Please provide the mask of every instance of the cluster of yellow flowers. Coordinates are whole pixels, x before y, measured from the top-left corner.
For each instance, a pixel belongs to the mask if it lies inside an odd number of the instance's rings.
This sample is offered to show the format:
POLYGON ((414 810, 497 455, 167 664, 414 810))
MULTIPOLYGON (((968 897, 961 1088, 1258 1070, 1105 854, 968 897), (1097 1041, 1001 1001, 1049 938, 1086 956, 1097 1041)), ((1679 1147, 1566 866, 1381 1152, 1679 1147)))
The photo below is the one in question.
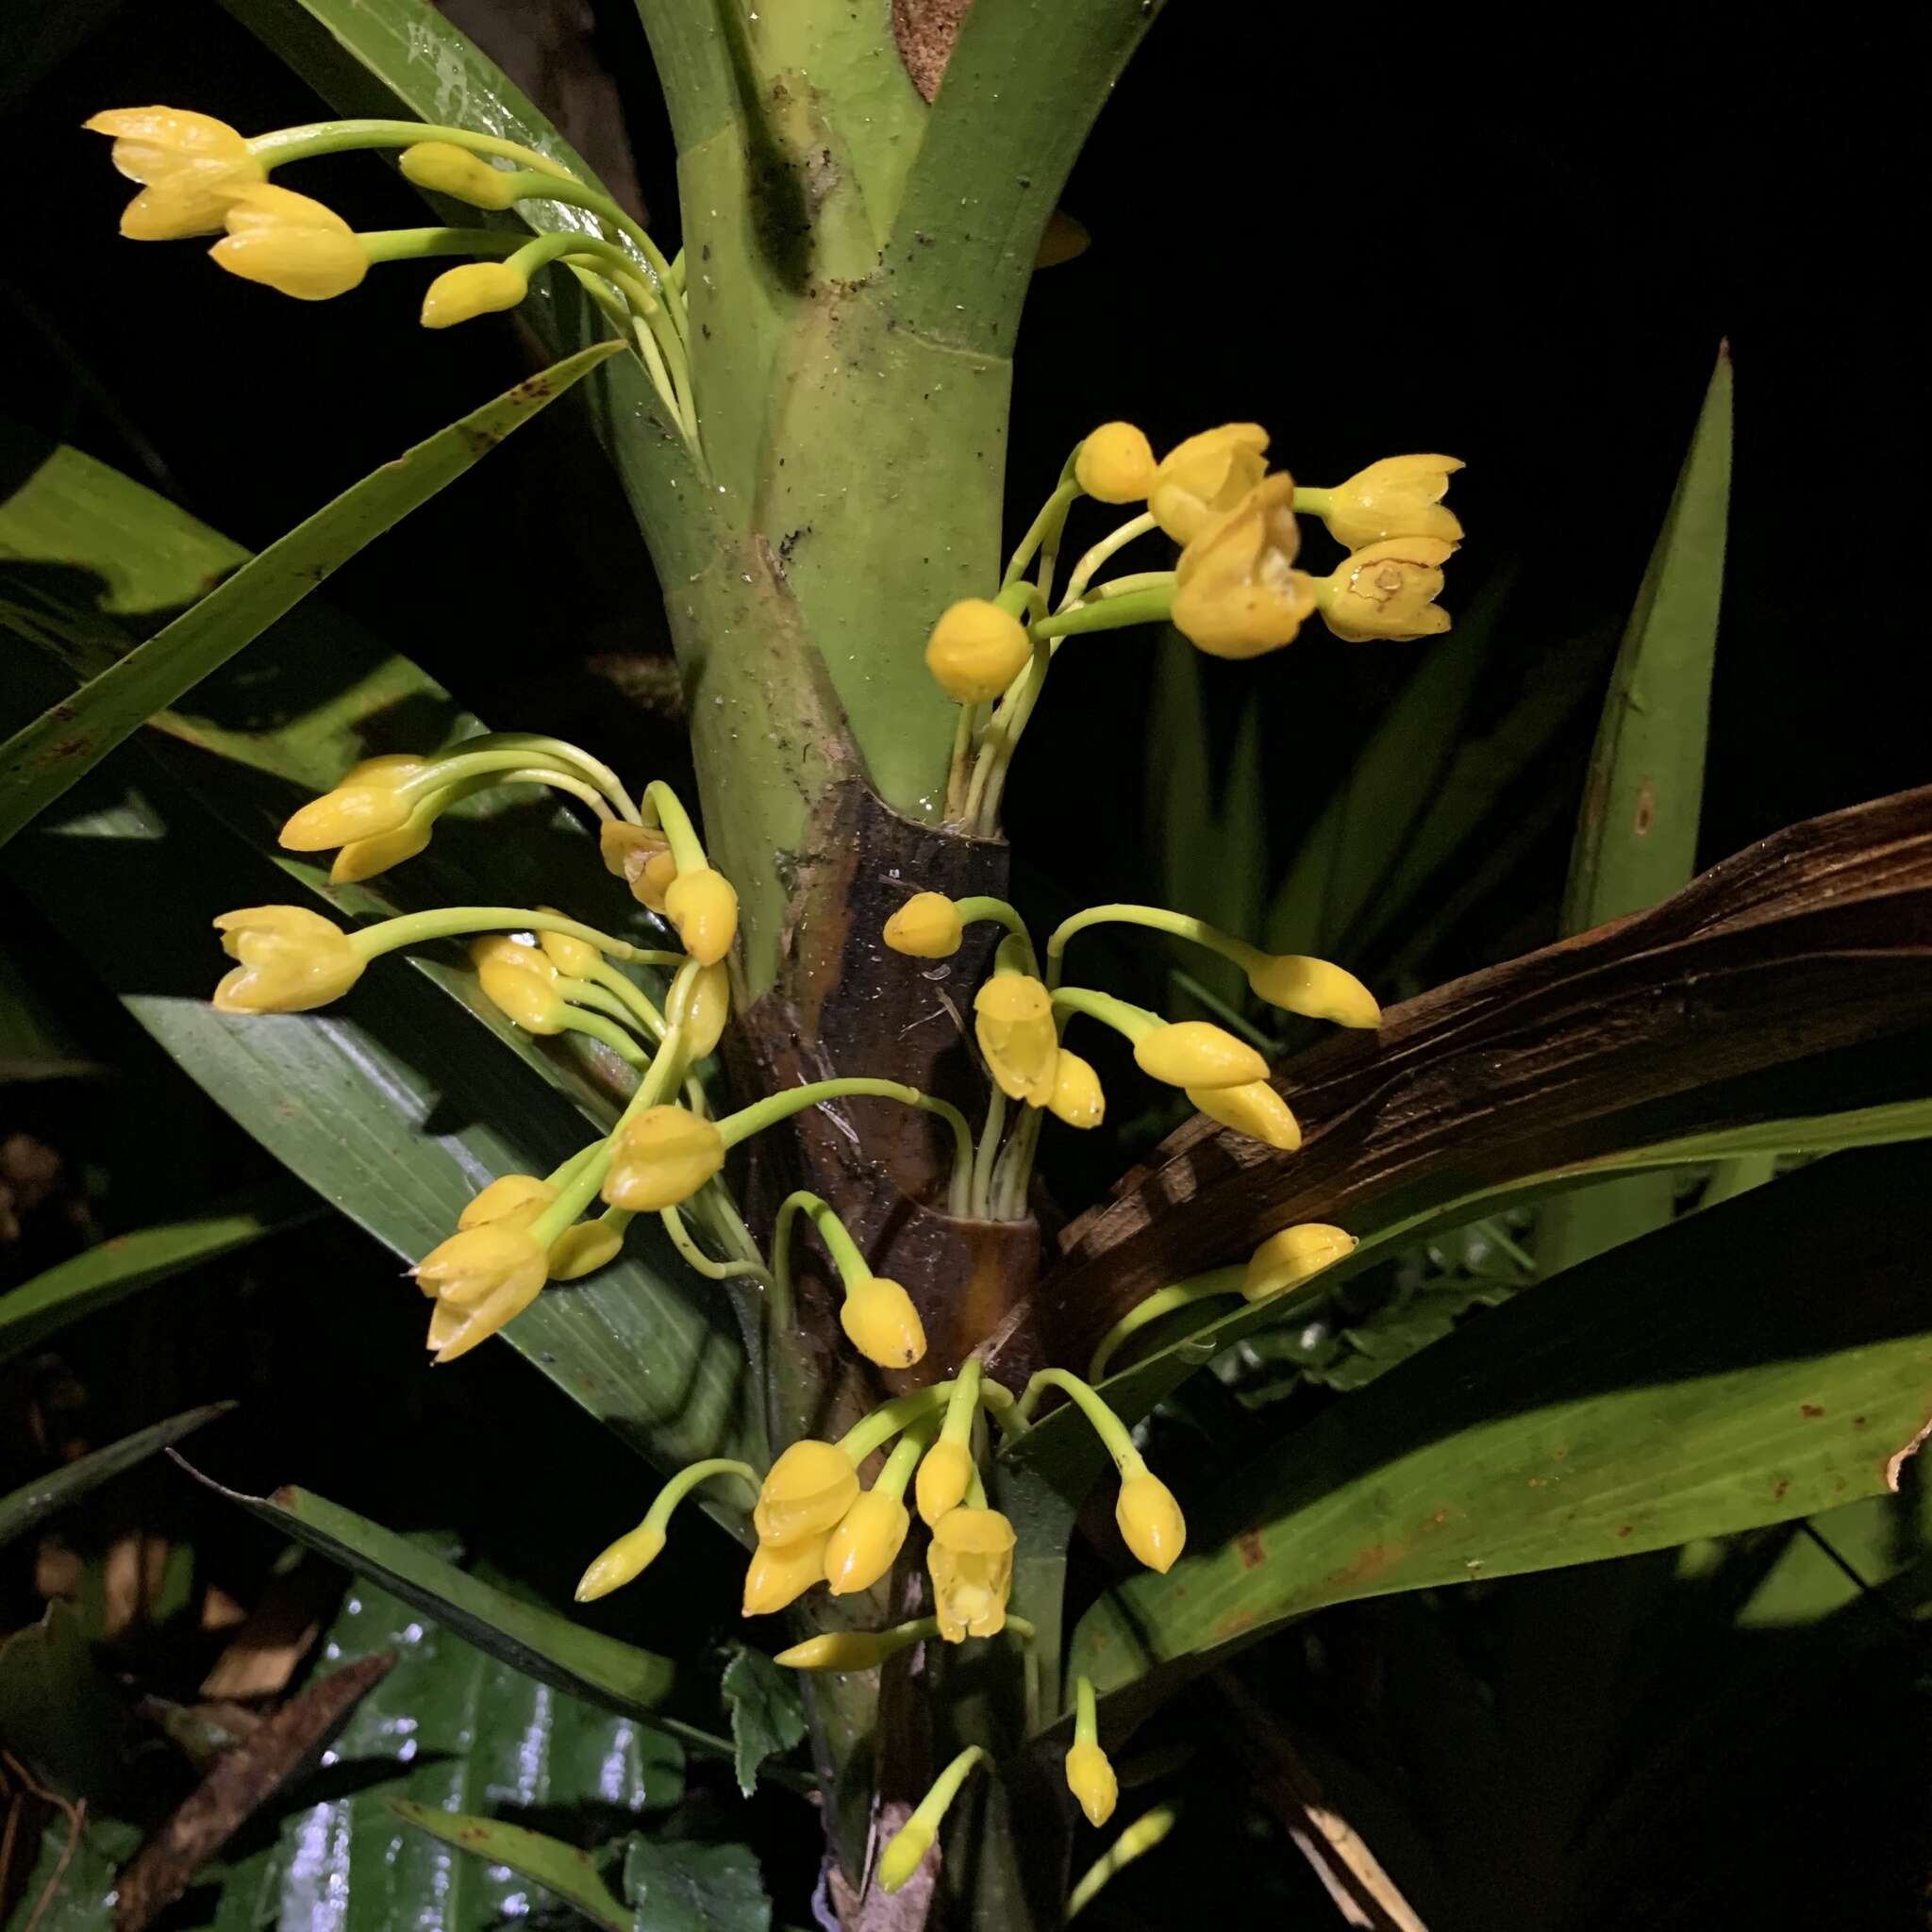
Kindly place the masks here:
POLYGON ((84 125, 113 139, 112 163, 142 189, 124 210, 120 231, 131 240, 162 241, 221 234, 209 256, 224 270, 300 301, 326 301, 358 288, 377 263, 454 256, 480 257, 437 275, 425 291, 419 319, 435 330, 519 306, 529 293, 531 275, 555 261, 574 272, 639 356, 680 433, 696 441, 681 269, 666 260, 641 226, 612 200, 533 149, 465 129, 373 119, 326 122, 249 137, 207 113, 158 106, 102 111, 84 125), (270 182, 270 171, 294 161, 352 149, 401 149, 400 171, 416 186, 485 211, 501 212, 530 201, 563 205, 622 237, 621 242, 578 226, 524 239, 505 230, 437 226, 358 232, 323 202, 270 182))

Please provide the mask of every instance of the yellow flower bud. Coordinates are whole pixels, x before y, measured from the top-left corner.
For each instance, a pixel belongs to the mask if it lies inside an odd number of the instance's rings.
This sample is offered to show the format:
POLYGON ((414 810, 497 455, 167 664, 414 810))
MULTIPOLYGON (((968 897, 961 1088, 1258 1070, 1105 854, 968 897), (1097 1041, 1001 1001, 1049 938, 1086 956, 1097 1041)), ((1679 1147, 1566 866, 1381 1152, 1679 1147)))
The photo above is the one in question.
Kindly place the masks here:
POLYGON ((1069 1749, 1065 1761, 1065 1776, 1069 1788, 1079 1803, 1091 1825, 1103 1826, 1114 1811, 1118 1798, 1117 1776, 1105 1752, 1096 1743, 1077 1742, 1069 1749))
POLYGON ((1116 1507, 1116 1522, 1129 1549, 1142 1564, 1161 1574, 1167 1572, 1181 1554, 1186 1539, 1186 1524, 1178 1504, 1165 1484, 1145 1469, 1122 1484, 1116 1507))
POLYGON ((1047 1106, 1058 1118, 1073 1127, 1086 1129, 1099 1126, 1105 1115, 1105 1093, 1094 1069, 1081 1057, 1061 1046, 1056 1058, 1054 1089, 1047 1106))
POLYGON ((1186 1095, 1196 1108, 1221 1124, 1279 1151, 1293 1152, 1302 1145, 1302 1135, 1297 1121, 1285 1100, 1265 1081, 1214 1089, 1190 1086, 1186 1095))
POLYGON ((947 694, 961 704, 988 702, 1000 696, 1028 662, 1033 649, 1026 630, 1017 618, 991 601, 973 597, 956 602, 943 613, 931 633, 925 650, 926 668, 947 694))
POLYGON ((516 198, 508 174, 491 165, 486 159, 448 142, 425 142, 407 148, 400 157, 400 171, 414 185, 481 208, 499 210, 512 207, 516 198))
POLYGON ((925 958, 946 958, 957 953, 962 941, 963 926, 956 903, 944 894, 924 891, 913 896, 888 919, 881 935, 887 947, 905 956, 925 958))
POLYGON ((729 953, 737 933, 738 896, 727 879, 708 866, 677 873, 663 893, 664 908, 689 955, 705 966, 714 965, 729 953))
POLYGON ((1262 958, 1247 970, 1248 983, 1257 996, 1277 1008, 1350 1027, 1374 1028, 1379 1024, 1381 1008, 1372 993, 1356 976, 1333 963, 1307 956, 1283 955, 1262 958))
POLYGON ((1083 441, 1075 459, 1075 480, 1090 497, 1108 504, 1123 505, 1143 501, 1154 485, 1158 468, 1148 439, 1136 425, 1124 422, 1110 422, 1094 430, 1083 441))
POLYGON ((344 783, 300 808, 283 825, 277 841, 284 849, 301 852, 322 851, 397 832, 408 826, 415 801, 397 794, 392 785, 361 782, 344 783))
POLYGON ((691 980, 688 997, 674 1002, 668 1016, 674 1024, 683 1024, 692 1058, 703 1058, 716 1048, 729 1016, 731 992, 728 965, 722 961, 701 969, 691 980))
POLYGON ((227 207, 239 190, 264 182, 267 172, 237 129, 213 117, 188 110, 155 107, 102 111, 82 124, 89 129, 114 137, 111 162, 123 175, 145 186, 124 209, 119 229, 125 238, 140 240, 170 240, 220 232, 227 207))
POLYGON ((819 1533, 784 1545, 761 1541, 752 1556, 745 1576, 741 1614, 746 1617, 774 1613, 785 1607, 824 1578, 827 1535, 819 1533))
POLYGON ((459 1357, 503 1326, 535 1301, 548 1278, 545 1254, 525 1226, 495 1222, 458 1232, 438 1246, 412 1271, 420 1288, 439 1300, 427 1339, 438 1365, 459 1357))
POLYGON ((675 1105, 646 1108, 629 1120, 621 1136, 601 1193, 608 1204, 636 1212, 657 1212, 688 1200, 722 1169, 726 1150, 717 1125, 675 1105))
POLYGON ((1437 454, 1391 457, 1371 464, 1328 493, 1328 508, 1322 514, 1330 533, 1350 551, 1391 538, 1429 537, 1455 544, 1464 534, 1457 517, 1441 504, 1452 474, 1463 467, 1461 460, 1437 454))
POLYGON ((421 326, 433 329, 447 328, 484 314, 509 310, 520 305, 529 293, 526 276, 505 261, 480 261, 456 267, 438 275, 426 289, 419 316, 421 326))
POLYGON ((835 1443, 807 1438, 789 1446, 773 1464, 762 1482, 753 1519, 761 1542, 789 1545, 808 1537, 829 1535, 859 1495, 858 1476, 850 1457, 835 1443))
POLYGON ((1287 645, 1317 606, 1317 587, 1312 577, 1291 567, 1299 546, 1299 525, 1293 511, 1293 479, 1283 474, 1267 477, 1232 510, 1205 526, 1184 551, 1177 564, 1172 620, 1201 651, 1223 658, 1246 659, 1287 645))
POLYGON ((241 188, 232 196, 223 217, 228 234, 208 252, 216 263, 229 272, 301 301, 331 299, 358 286, 368 273, 368 258, 361 241, 341 217, 316 200, 264 182, 241 188))
POLYGON ((1266 472, 1265 453, 1270 442, 1267 431, 1255 424, 1230 424, 1188 438, 1158 463, 1148 495, 1149 508, 1161 529, 1177 542, 1188 544, 1215 518, 1233 508, 1260 483, 1266 472))
POLYGON ((900 1497, 878 1487, 862 1493, 831 1533, 824 1563, 830 1592, 834 1596, 868 1590, 891 1570, 909 1532, 910 1517, 900 1497))
MULTIPOLYGON (((595 946, 587 941, 564 933, 546 931, 537 934, 538 945, 557 971, 568 976, 578 978, 588 978, 602 962, 603 956, 595 946)), ((546 906, 537 908, 541 911, 555 913, 559 908, 546 906)))
POLYGON ((1250 1257, 1242 1283, 1242 1294, 1251 1302, 1264 1300, 1304 1283, 1355 1251, 1358 1241, 1339 1227, 1323 1224, 1302 1224, 1284 1228, 1261 1243, 1250 1257))
POLYGON ((917 1818, 909 1818, 885 1847, 881 1855, 876 1873, 878 1885, 887 1894, 896 1893, 912 1878, 933 1844, 935 1836, 933 1829, 917 1818))
POLYGON ((575 1601, 585 1603, 597 1600, 636 1579, 661 1553, 667 1541, 663 1532, 654 1524, 644 1524, 614 1541, 588 1565, 575 1591, 575 1601))
POLYGON ((240 909, 221 915, 212 923, 222 934, 225 952, 242 962, 221 979, 211 1002, 217 1010, 241 1013, 298 1012, 325 1006, 347 991, 361 975, 365 962, 346 933, 320 915, 297 907, 271 906, 240 909))
POLYGON ((926 1340, 917 1309, 904 1287, 892 1279, 874 1276, 846 1290, 841 1311, 841 1325, 860 1354, 874 1364, 894 1369, 908 1367, 920 1360, 925 1353, 926 1340))
POLYGON ((1150 1076, 1176 1087, 1211 1089, 1235 1087, 1266 1080, 1268 1067, 1260 1053, 1224 1029, 1208 1022, 1186 1021, 1162 1025, 1142 1036, 1134 1045, 1135 1062, 1150 1076))
POLYGON ((556 1281, 571 1281, 589 1275, 614 1260, 624 1245, 624 1230, 600 1217, 573 1224, 552 1243, 549 1253, 550 1277, 556 1281))
POLYGON ((966 1445, 942 1438, 935 1441, 919 1464, 914 1487, 919 1515, 928 1526, 934 1526, 950 1512, 958 1508, 968 1493, 974 1470, 973 1457, 966 1445))
POLYGON ((420 854, 432 841, 433 817, 425 814, 420 820, 413 815, 408 823, 392 831, 347 841, 337 852, 328 875, 332 884, 356 883, 374 877, 420 854))
POLYGON ((1011 1581, 1016 1535, 1009 1521, 997 1510, 959 1507, 942 1516, 933 1529, 927 1558, 941 1636, 949 1642, 996 1635, 1004 1628, 1011 1581))
POLYGON ((554 1036, 566 1030, 569 1007, 556 990, 557 969, 541 950, 506 936, 495 935, 476 941, 470 949, 483 994, 516 1026, 540 1036, 554 1036))
POLYGON ((1448 631, 1451 616, 1433 602, 1443 587, 1442 566, 1457 546, 1440 539, 1422 537, 1381 541, 1357 551, 1314 587, 1323 620, 1332 633, 1345 641, 1408 640, 1448 631))
POLYGON ((533 1175, 511 1174, 497 1177, 471 1199, 458 1219, 459 1231, 500 1222, 526 1228, 557 1197, 557 1190, 547 1182, 533 1175))
POLYGON ((885 1633, 858 1632, 834 1632, 808 1639, 777 1654, 773 1661, 786 1668, 813 1672, 848 1673, 875 1669, 905 1645, 889 1640, 885 1633))
POLYGON ((658 828, 632 825, 618 820, 605 820, 600 828, 600 852, 608 872, 626 880, 634 897, 660 915, 664 912, 664 892, 676 874, 666 836, 658 828))
POLYGON ((1058 1040, 1050 994, 1039 979, 1021 974, 1000 974, 982 985, 974 997, 974 1036, 995 1081, 1008 1097, 1040 1107, 1049 1104, 1055 1091, 1058 1040))

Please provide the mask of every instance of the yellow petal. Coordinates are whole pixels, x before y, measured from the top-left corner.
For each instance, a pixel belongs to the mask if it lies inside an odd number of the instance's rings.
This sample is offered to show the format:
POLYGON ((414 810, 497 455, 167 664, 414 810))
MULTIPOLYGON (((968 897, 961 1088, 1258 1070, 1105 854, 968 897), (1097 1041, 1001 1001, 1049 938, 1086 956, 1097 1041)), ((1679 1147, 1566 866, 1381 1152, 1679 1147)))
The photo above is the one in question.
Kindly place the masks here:
POLYGON ((419 318, 422 326, 434 329, 449 327, 486 313, 506 311, 519 306, 528 293, 528 281, 520 272, 502 260, 469 263, 447 271, 436 277, 425 292, 419 318))
POLYGON ((708 866, 678 873, 664 893, 664 909, 678 932, 687 953, 704 966, 713 966, 730 951, 736 935, 738 917, 738 896, 727 879, 708 866))
POLYGON ((1354 1236, 1332 1224, 1309 1223, 1284 1228, 1258 1245, 1248 1261, 1242 1283, 1242 1294, 1251 1302, 1264 1300, 1307 1281, 1352 1253, 1359 1243, 1354 1236))
POLYGON ((971 598, 956 602, 942 614, 929 637, 924 657, 928 671, 951 698, 965 704, 987 702, 999 697, 1028 662, 1033 649, 1025 628, 1015 617, 990 600, 971 598))
POLYGON ((918 892, 888 919, 882 932, 883 943, 891 950, 905 956, 938 959, 956 955, 963 939, 963 926, 956 903, 944 894, 932 891, 918 892))
POLYGON ((1075 479, 1088 495, 1107 504, 1123 505, 1144 501, 1157 476, 1157 465, 1149 440, 1136 425, 1124 422, 1111 422, 1091 432, 1083 441, 1075 459, 1075 479))
POLYGON ((1186 1021, 1159 1026, 1134 1042, 1135 1062, 1150 1076, 1177 1087, 1208 1089, 1241 1086, 1266 1080, 1268 1065, 1257 1051, 1212 1023, 1186 1021))

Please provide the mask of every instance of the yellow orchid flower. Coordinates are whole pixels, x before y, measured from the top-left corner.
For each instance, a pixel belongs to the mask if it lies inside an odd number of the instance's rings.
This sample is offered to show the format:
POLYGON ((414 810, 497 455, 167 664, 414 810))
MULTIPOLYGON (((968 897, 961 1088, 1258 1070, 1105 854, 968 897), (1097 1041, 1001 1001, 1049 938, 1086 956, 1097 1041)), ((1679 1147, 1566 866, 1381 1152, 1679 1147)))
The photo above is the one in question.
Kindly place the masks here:
POLYGON ((1305 492, 1314 500, 1309 504, 1339 541, 1351 551, 1390 539, 1425 537, 1455 543, 1464 536, 1459 520, 1442 503, 1452 475, 1463 467, 1461 460, 1441 455, 1409 455, 1385 458, 1371 464, 1331 491, 1305 492))
POLYGON ((1148 493, 1148 506, 1160 528, 1176 541, 1187 545, 1219 516, 1231 509, 1260 483, 1266 472, 1267 430, 1255 424, 1230 424, 1192 436, 1174 447, 1158 464, 1148 493))
POLYGON ((1316 582, 1315 594, 1323 620, 1331 632, 1349 642, 1382 639, 1404 641, 1446 632, 1451 626, 1450 615, 1433 602, 1443 587, 1442 566, 1457 546, 1442 539, 1421 537, 1380 541, 1352 554, 1332 575, 1316 582))
POLYGON ((943 1515, 934 1528, 927 1557, 941 1637, 950 1642, 995 1635, 1004 1627, 1011 1584, 1016 1534, 1008 1519, 997 1510, 962 1506, 943 1515))
POLYGON ((716 1124, 673 1104, 642 1108, 624 1124, 601 1193, 608 1205, 637 1212, 656 1212, 682 1204, 723 1169, 725 1146, 716 1124))
POLYGON ((1300 527, 1293 511, 1295 490, 1292 478, 1283 474, 1265 478, 1232 509, 1202 526, 1177 561, 1172 620, 1201 651, 1225 658, 1245 659, 1287 645, 1318 605, 1316 581, 1292 566, 1299 550, 1300 527))
POLYGON ((113 137, 112 163, 123 175, 144 186, 123 211, 119 231, 129 240, 171 240, 221 232, 226 209, 240 190, 265 182, 266 170, 238 130, 212 116, 158 106, 102 111, 82 124, 90 130, 113 137))
POLYGON ((370 261, 361 241, 342 219, 317 200, 264 182, 241 188, 231 195, 223 216, 228 234, 208 252, 219 266, 245 279, 263 284, 295 299, 312 301, 331 299, 358 286, 366 276, 370 261))
POLYGON ((226 912, 214 921, 226 954, 242 962, 222 978, 211 1000, 217 1010, 239 1013, 294 1013, 325 1006, 348 991, 359 977, 366 962, 346 933, 323 916, 294 906, 265 906, 226 912))

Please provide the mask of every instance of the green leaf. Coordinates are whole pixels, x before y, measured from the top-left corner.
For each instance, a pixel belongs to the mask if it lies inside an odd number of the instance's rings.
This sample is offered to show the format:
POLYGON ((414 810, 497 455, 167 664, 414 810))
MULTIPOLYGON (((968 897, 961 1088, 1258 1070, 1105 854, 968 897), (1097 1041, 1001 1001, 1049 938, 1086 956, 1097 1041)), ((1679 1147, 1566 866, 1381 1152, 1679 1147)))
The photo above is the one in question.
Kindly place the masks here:
POLYGON ((273 1840, 202 1877, 220 1888, 212 1910, 193 1923, 207 1932, 259 1932, 259 1927, 328 1925, 338 1932, 390 1932, 415 1925, 440 1932, 490 1932, 512 1920, 541 1915, 545 1901, 525 1881, 402 1822, 392 1799, 433 1815, 485 1816, 602 1840, 636 1826, 644 1813, 675 1807, 685 1793, 683 1754, 675 1740, 541 1683, 477 1649, 379 1586, 359 1581, 351 1588, 323 1646, 328 1670, 388 1650, 398 1661, 357 1708, 326 1764, 295 1796, 273 1840))
POLYGON ((107 1307, 135 1291, 318 1216, 324 1211, 309 1191, 290 1179, 270 1185, 219 1211, 109 1238, 0 1297, 0 1362, 9 1358, 72 1322, 107 1307))
POLYGON ((539 1884, 608 1932, 631 1932, 632 1916, 603 1883, 591 1855, 550 1837, 494 1819, 438 1809, 408 1799, 388 1795, 382 1802, 403 1821, 485 1862, 505 1867, 539 1884))
MULTIPOLYGON (((1695 869, 1711 687, 1721 609, 1732 449, 1732 373, 1727 349, 1720 357, 1675 490, 1615 660, 1576 831, 1562 911, 1563 932, 1573 935, 1656 904, 1686 885, 1695 869)), ((1543 1274, 1554 1274, 1670 1221, 1672 1177, 1660 1173, 1553 1201, 1540 1217, 1538 1257, 1543 1274)))
POLYGON ((1771 1189, 1682 1222, 1544 1284, 1424 1352, 1291 1437, 1224 1486, 1224 1501, 1199 1513, 1196 1543, 1167 1576, 1139 1575, 1093 1608, 1074 1632, 1073 1668, 1116 1688, 1158 1664, 1200 1658, 1325 1604, 1627 1555, 1785 1520, 1891 1488, 1932 1418, 1932 1311, 1923 1299, 1917 1231, 1891 1209, 1924 1181, 1925 1156, 1905 1148, 1854 1162, 1822 1162, 1771 1189))
MULTIPOLYGON (((521 787, 488 794, 441 820, 432 851, 377 881, 335 891, 308 860, 258 857, 291 807, 370 752, 440 746, 475 728, 443 691, 313 599, 247 656, 245 677, 221 672, 195 692, 195 714, 171 713, 88 785, 87 796, 14 841, 4 858, 45 913, 192 1076, 314 1191, 408 1260, 428 1252, 483 1181, 504 1172, 544 1172, 614 1117, 618 1069, 603 1047, 551 1053, 511 1028, 479 994, 473 975, 427 956, 383 962, 342 1006, 318 1015, 236 1021, 205 1004, 222 961, 202 930, 158 918, 130 947, 124 908, 131 901, 192 909, 192 924, 227 906, 287 900, 296 880, 348 914, 385 914, 444 903, 553 903, 642 938, 639 909, 603 870, 591 840, 521 787)), ((635 1232, 624 1256, 591 1279, 545 1295, 506 1335, 564 1391, 641 1453, 673 1466, 712 1453, 763 1459, 763 1431, 729 1303, 635 1232)), ((0 619, 28 601, 96 653, 126 648, 115 617, 48 587, 21 556, 58 555, 109 605, 172 595, 175 578, 153 559, 187 556, 191 567, 241 553, 177 508, 70 451, 34 470, 45 487, 0 502, 0 619)))
POLYGON ((48 1079, 98 1076, 108 1070, 75 1041, 67 1025, 14 958, 0 952, 0 1085, 48 1079))
POLYGON ((802 1740, 806 1730, 805 1711, 795 1674, 783 1669, 761 1651, 740 1645, 722 1676, 721 1691, 730 1710, 736 1774, 741 1792, 749 1797, 755 1789, 759 1767, 769 1758, 783 1756, 802 1740))
POLYGON ((0 1547, 11 1542, 52 1514, 82 1497, 100 1485, 234 1408, 233 1402, 221 1402, 188 1410, 71 1461, 0 1498, 0 1547))
POLYGON ((748 1847, 657 1840, 635 1837, 626 1851, 624 1873, 625 1890, 634 1910, 633 1932, 769 1932, 772 1912, 755 1855, 748 1847))
POLYGON ((343 562, 471 467, 485 453, 622 346, 614 341, 595 346, 518 385, 362 479, 219 585, 172 624, 0 745, 0 843, 5 843, 154 714, 164 709, 256 639, 343 562))
POLYGON ((676 1667, 671 1660, 581 1626, 484 1582, 394 1532, 300 1488, 285 1487, 265 1498, 228 1490, 192 1469, 196 1478, 263 1521, 359 1574, 376 1580, 398 1596, 527 1675, 670 1732, 694 1747, 729 1756, 727 1741, 658 1713, 675 1686, 676 1667))

